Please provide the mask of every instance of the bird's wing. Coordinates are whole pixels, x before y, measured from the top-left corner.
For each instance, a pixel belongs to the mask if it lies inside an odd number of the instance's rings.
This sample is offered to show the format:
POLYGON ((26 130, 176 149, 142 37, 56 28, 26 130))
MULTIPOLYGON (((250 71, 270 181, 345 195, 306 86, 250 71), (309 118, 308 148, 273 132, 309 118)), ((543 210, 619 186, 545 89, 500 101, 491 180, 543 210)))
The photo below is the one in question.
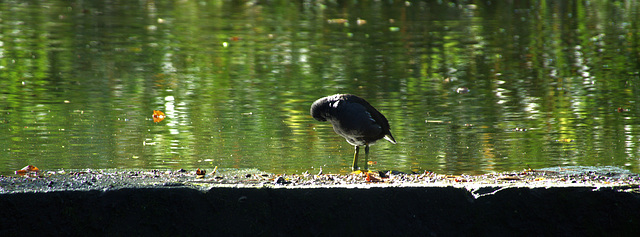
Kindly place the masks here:
POLYGON ((368 111, 364 105, 357 103, 342 103, 339 109, 341 111, 337 114, 339 117, 340 123, 340 127, 343 128, 344 132, 348 133, 352 135, 359 135, 369 137, 378 135, 382 132, 382 128, 372 114, 368 111))

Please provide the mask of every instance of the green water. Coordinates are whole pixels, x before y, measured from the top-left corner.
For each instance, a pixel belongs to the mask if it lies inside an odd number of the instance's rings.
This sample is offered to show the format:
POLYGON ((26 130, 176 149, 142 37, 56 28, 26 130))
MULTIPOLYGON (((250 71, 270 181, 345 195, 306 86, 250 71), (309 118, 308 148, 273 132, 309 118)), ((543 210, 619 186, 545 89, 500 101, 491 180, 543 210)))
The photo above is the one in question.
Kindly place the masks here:
POLYGON ((255 168, 274 173, 349 172, 354 148, 332 130, 330 124, 312 120, 308 108, 316 98, 337 93, 352 93, 365 98, 388 118, 397 145, 382 141, 371 147, 372 168, 421 172, 425 170, 450 174, 476 174, 558 166, 614 166, 640 173, 640 3, 631 1, 417 1, 131 1, 4 1, 0 3, 0 173, 5 174, 29 164, 45 169, 112 168, 255 168), (152 121, 153 109, 165 112, 168 118, 156 124, 152 121), (460 87, 470 88, 468 93, 456 93, 460 87))

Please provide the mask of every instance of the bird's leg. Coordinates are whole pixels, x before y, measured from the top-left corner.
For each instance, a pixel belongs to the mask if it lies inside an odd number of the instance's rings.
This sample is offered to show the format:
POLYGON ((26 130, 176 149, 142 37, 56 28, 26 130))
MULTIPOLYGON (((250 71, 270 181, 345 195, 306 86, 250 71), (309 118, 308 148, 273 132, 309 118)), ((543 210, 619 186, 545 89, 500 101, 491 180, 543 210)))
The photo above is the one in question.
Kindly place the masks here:
POLYGON ((369 153, 369 146, 368 142, 365 146, 365 157, 364 170, 367 170, 368 172, 369 153))
POLYGON ((359 150, 359 146, 355 146, 355 151, 354 155, 353 164, 352 170, 355 171, 358 169, 357 165, 359 150))

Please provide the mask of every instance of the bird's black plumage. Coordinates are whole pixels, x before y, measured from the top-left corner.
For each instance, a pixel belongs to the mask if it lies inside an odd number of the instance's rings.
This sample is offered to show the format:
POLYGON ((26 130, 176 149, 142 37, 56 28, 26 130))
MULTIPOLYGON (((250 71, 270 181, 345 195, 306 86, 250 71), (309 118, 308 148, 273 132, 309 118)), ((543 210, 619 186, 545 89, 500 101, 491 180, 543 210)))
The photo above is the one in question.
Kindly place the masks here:
MULTIPOLYGON (((354 159, 353 170, 357 169, 357 161, 360 146, 365 146, 365 155, 368 162, 368 155, 369 145, 380 139, 384 138, 394 144, 396 143, 390 131, 390 127, 387 119, 377 110, 365 100, 357 96, 349 94, 338 94, 317 99, 312 105, 310 111, 313 118, 319 121, 329 121, 332 125, 335 132, 345 138, 350 144, 355 146, 356 151, 354 155, 354 159)), ((365 170, 367 165, 365 162, 365 170)))

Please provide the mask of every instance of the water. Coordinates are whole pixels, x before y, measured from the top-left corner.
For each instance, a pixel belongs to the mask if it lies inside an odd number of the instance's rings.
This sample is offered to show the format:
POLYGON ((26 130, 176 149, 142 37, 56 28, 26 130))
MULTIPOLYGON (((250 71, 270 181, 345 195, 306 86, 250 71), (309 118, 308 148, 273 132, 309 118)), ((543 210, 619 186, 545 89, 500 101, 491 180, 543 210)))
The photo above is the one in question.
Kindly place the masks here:
POLYGON ((494 2, 344 2, 286 1, 270 3, 235 1, 119 1, 113 2, 11 1, 0 3, 0 173, 6 174, 30 164, 45 169, 118 168, 253 168, 278 173, 349 172, 354 148, 332 131, 330 124, 317 122, 309 116, 309 106, 317 98, 336 93, 351 93, 364 97, 389 119, 397 145, 382 141, 371 147, 372 168, 420 172, 425 170, 450 174, 475 174, 570 165, 619 167, 640 173, 640 128, 638 96, 640 92, 639 3, 632 1, 537 1, 512 3, 494 2), (168 118, 155 124, 152 118, 153 109, 165 112, 168 118), (469 93, 456 93, 462 86, 469 89, 469 93))

